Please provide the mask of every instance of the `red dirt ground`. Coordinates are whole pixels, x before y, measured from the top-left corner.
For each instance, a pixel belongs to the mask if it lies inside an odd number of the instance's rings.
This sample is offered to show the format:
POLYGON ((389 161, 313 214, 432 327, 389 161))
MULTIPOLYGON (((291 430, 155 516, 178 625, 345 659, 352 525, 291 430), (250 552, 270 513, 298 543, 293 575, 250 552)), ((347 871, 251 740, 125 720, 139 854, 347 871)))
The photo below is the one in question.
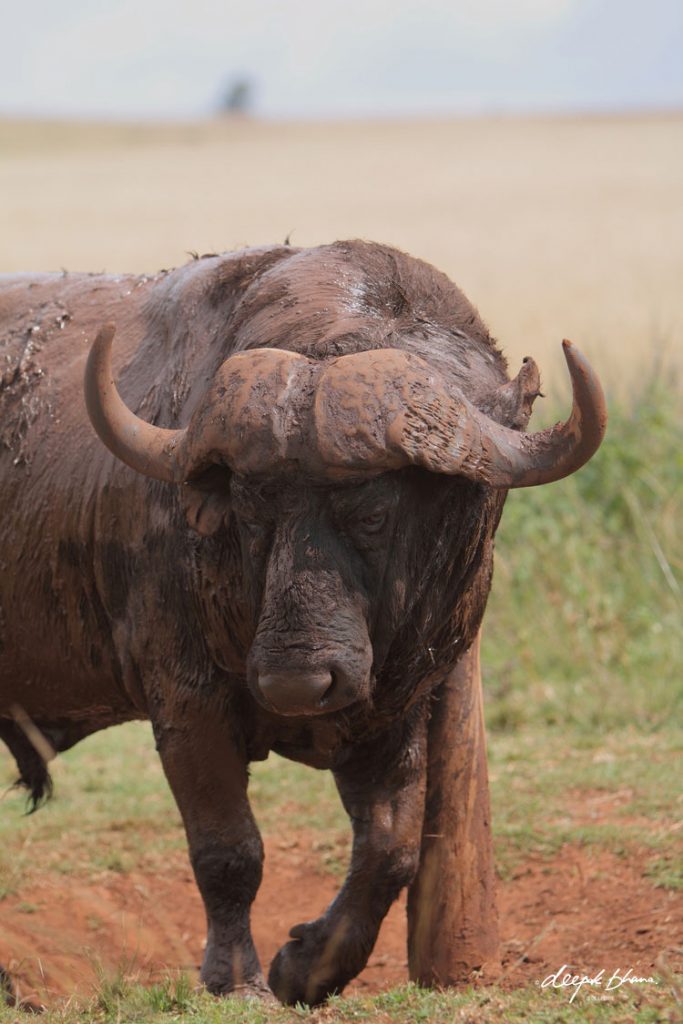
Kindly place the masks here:
MULTIPOLYGON (((48 876, 0 904, 0 962, 10 969, 21 995, 51 1004, 74 991, 87 996, 97 986, 97 964, 112 976, 120 966, 141 982, 164 970, 182 968, 196 974, 204 935, 204 913, 186 858, 177 854, 155 875, 103 873, 88 879, 48 876)), ((656 888, 642 875, 647 855, 624 858, 590 848, 567 846, 552 860, 532 858, 524 863, 499 889, 504 985, 509 988, 535 982, 566 964, 582 974, 619 968, 643 977, 653 974, 656 957, 663 953, 668 966, 677 971, 683 966, 683 894, 656 888)), ((317 916, 338 889, 336 880, 322 871, 312 835, 266 840, 266 873, 252 916, 257 948, 266 967, 294 924, 317 916)), ((407 980, 405 898, 390 911, 366 969, 346 992, 374 993, 407 980)))

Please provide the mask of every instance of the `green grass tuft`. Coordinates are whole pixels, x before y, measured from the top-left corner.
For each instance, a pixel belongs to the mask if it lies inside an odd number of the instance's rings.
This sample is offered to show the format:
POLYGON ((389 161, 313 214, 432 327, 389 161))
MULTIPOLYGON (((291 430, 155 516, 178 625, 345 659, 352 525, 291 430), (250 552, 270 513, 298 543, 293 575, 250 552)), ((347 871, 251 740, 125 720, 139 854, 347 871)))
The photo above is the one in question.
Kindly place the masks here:
MULTIPOLYGON (((207 994, 192 992, 186 980, 172 978, 149 989, 128 981, 101 991, 89 1003, 72 1000, 60 1007, 51 1008, 40 1018, 46 1024, 173 1024, 177 1021, 191 1021, 195 1024, 352 1024, 369 1021, 379 1024, 501 1024, 601 1024, 652 1024, 674 1020, 674 996, 667 979, 654 974, 655 983, 636 987, 625 986, 611 993, 582 991, 571 1004, 567 990, 541 989, 540 984, 512 992, 506 992, 495 986, 484 989, 467 989, 460 992, 425 990, 410 983, 376 996, 332 997, 325 1006, 312 1010, 301 1007, 288 1008, 237 998, 215 999, 207 994)), ((16 1011, 0 1008, 0 1024, 17 1024, 16 1011)))
POLYGON ((683 697, 681 654, 683 650, 683 541, 681 497, 683 493, 683 447, 679 430, 683 411, 679 397, 660 383, 652 383, 628 406, 613 404, 606 438, 599 452, 580 472, 557 484, 510 493, 497 538, 495 581, 485 621, 483 667, 489 729, 510 732, 531 724, 592 734, 635 725, 642 732, 658 732, 682 712, 683 697))

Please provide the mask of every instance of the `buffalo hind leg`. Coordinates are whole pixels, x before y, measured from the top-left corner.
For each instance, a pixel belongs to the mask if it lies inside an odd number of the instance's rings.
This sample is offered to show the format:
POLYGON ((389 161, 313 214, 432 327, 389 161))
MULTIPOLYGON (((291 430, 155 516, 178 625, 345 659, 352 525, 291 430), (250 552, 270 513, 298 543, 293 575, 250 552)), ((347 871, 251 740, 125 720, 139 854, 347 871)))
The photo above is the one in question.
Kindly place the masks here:
POLYGON ((383 919, 402 888, 410 884, 417 869, 424 809, 426 734, 422 711, 411 726, 409 735, 391 736, 384 743, 353 752, 350 768, 335 772, 335 779, 345 808, 353 824, 353 847, 350 867, 344 885, 323 916, 315 921, 298 925, 290 930, 291 941, 281 948, 272 963, 269 975, 269 986, 283 1003, 317 1005, 329 995, 340 992, 364 967, 373 948, 383 919))
POLYGON ((183 819, 188 841, 191 862, 206 911, 208 932, 200 976, 207 989, 215 994, 236 994, 272 998, 263 976, 250 931, 250 908, 262 878, 263 846, 247 797, 247 762, 232 743, 229 726, 217 709, 205 708, 198 710, 185 704, 179 713, 170 714, 166 709, 162 719, 154 722, 157 745, 165 772, 183 819))

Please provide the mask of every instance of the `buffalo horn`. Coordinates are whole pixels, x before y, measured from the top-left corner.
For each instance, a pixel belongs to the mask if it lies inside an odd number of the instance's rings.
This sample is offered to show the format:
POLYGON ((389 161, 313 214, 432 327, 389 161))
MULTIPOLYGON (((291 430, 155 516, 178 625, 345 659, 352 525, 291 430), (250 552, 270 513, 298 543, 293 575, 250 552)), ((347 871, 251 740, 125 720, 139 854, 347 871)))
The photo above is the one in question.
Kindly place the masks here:
POLYGON ((517 488, 551 483, 574 473, 592 457, 604 437, 607 417, 605 399, 599 380, 586 359, 569 341, 564 340, 563 349, 573 386, 573 406, 569 418, 547 429, 533 433, 524 433, 500 425, 461 397, 441 406, 444 412, 448 409, 454 413, 453 419, 435 423, 435 434, 424 434, 424 419, 418 414, 402 416, 402 436, 399 443, 412 462, 425 465, 434 471, 461 475, 496 488, 517 488), (443 430, 450 432, 450 443, 443 444, 443 430))
POLYGON ((584 357, 566 340, 563 349, 573 384, 573 409, 568 419, 548 429, 530 434, 501 425, 474 405, 421 358, 401 350, 389 349, 368 351, 339 358, 323 373, 317 393, 315 413, 317 436, 324 463, 338 471, 382 472, 413 464, 437 473, 461 476, 495 488, 514 488, 549 483, 577 471, 597 451, 606 427, 606 403, 599 381, 584 357))
POLYGON ((160 428, 147 423, 130 411, 120 397, 112 376, 111 348, 116 326, 109 322, 101 327, 93 344, 87 361, 84 384, 86 407, 94 429, 111 452, 130 467, 149 477, 169 482, 183 482, 183 460, 179 458, 182 448, 181 441, 187 431, 160 428))

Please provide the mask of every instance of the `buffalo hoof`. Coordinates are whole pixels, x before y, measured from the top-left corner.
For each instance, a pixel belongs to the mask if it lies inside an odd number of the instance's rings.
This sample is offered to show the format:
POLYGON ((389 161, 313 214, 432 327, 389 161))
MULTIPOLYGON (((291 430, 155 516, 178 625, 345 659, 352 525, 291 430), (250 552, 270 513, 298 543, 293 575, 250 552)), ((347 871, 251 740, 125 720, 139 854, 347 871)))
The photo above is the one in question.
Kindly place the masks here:
POLYGON ((45 1009, 42 1005, 34 1003, 29 1000, 17 998, 11 978, 7 971, 0 964, 0 1005, 3 1001, 9 1006, 18 1009, 27 1013, 38 1014, 42 1013, 45 1009))
POLYGON ((258 1000, 268 1004, 278 1005, 278 1001, 269 987, 264 981, 262 984, 244 984, 235 986, 230 992, 222 993, 224 996, 235 997, 258 1000))
POLYGON ((263 978, 261 977, 227 988, 223 983, 206 981, 198 987, 198 992, 203 987, 213 995, 226 998, 233 997, 252 999, 267 1003, 277 1004, 277 1000, 263 978))
POLYGON ((294 940, 284 945, 276 955, 271 965, 268 980, 270 987, 280 1001, 286 1005, 301 1003, 312 1006, 322 1003, 328 996, 340 993, 348 982, 362 970, 367 958, 357 944, 349 941, 349 921, 344 919, 331 923, 325 917, 313 922, 296 926, 289 931, 294 940))

